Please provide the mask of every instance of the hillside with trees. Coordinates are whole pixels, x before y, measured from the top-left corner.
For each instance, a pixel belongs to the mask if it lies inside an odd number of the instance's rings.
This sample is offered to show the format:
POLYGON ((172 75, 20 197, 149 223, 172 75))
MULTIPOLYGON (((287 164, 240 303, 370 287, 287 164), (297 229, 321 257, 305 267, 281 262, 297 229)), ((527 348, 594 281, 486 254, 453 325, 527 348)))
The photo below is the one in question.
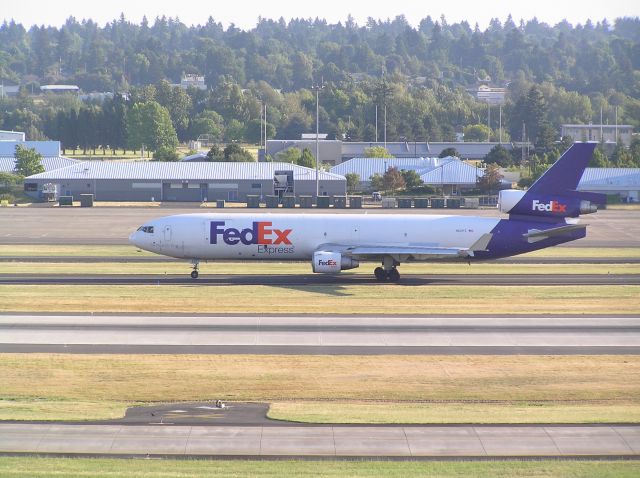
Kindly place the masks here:
MULTIPOLYGON (((372 19, 362 26, 352 20, 332 25, 321 19, 261 20, 250 31, 222 25, 211 18, 204 25, 186 26, 177 19, 161 17, 135 25, 123 16, 105 25, 70 17, 62 27, 34 26, 28 29, 13 21, 0 25, 0 80, 6 85, 21 84, 19 96, 0 99, 0 129, 25 131, 30 139, 60 138, 66 150, 151 149, 170 148, 206 133, 221 143, 261 141, 261 113, 267 104, 268 138, 291 139, 315 129, 315 95, 310 86, 323 81, 325 87, 320 94, 320 130, 333 138, 357 141, 376 140, 376 106, 378 111, 378 139, 382 139, 384 107, 388 141, 450 141, 463 130, 469 139, 521 139, 524 122, 527 136, 541 154, 551 151, 562 123, 599 123, 601 112, 605 123, 619 122, 640 127, 640 18, 622 18, 574 26, 566 22, 551 26, 537 21, 493 20, 485 30, 466 22, 454 23, 428 17, 413 28, 402 15, 386 22, 372 19), (499 132, 497 110, 491 116, 490 129, 487 125, 487 106, 466 91, 481 84, 507 87, 508 95, 502 111, 503 132, 499 132), (73 95, 36 95, 41 84, 78 84, 84 92, 114 92, 103 102, 83 102, 73 95), (205 75, 207 90, 176 88, 183 74, 205 75)), ((626 149, 615 156, 625 158, 633 153, 626 149)))

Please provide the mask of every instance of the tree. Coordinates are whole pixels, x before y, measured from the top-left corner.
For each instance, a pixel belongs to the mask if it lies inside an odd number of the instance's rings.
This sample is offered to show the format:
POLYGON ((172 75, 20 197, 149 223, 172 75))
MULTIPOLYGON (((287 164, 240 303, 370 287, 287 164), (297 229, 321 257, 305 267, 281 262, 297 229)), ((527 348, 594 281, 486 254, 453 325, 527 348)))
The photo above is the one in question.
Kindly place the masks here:
POLYGON ((231 119, 228 123, 226 127, 224 136, 226 141, 242 141, 245 136, 245 125, 237 119, 231 119))
POLYGON ((192 101, 188 94, 181 88, 177 86, 172 86, 167 80, 162 80, 156 87, 156 100, 167 109, 170 115, 172 123, 176 131, 179 138, 183 141, 187 139, 187 132, 189 125, 189 113, 192 107, 192 101))
POLYGON ((27 148, 20 145, 15 146, 15 154, 16 162, 14 170, 16 173, 24 177, 45 172, 45 170, 42 164, 42 155, 32 148, 27 148))
POLYGON ((404 179, 401 173, 397 167, 392 167, 387 170, 383 176, 383 184, 385 190, 394 191, 405 188, 406 184, 404 179))
POLYGON ((374 146, 369 148, 365 148, 363 153, 365 158, 393 158, 394 156, 390 154, 388 150, 381 146, 374 146))
POLYGON ((543 121, 540 127, 535 146, 542 151, 547 152, 553 147, 557 137, 557 133, 549 121, 543 121))
POLYGON ((496 164, 501 167, 505 168, 511 166, 513 162, 511 155, 502 145, 498 144, 491 149, 484 159, 485 163, 490 164, 496 164))
POLYGON ((360 178, 359 174, 355 173, 346 173, 345 176, 347 183, 347 188, 349 192, 357 191, 360 185, 360 178))
POLYGON ((155 151, 153 155, 153 159, 157 161, 168 162, 176 162, 180 160, 180 157, 176 150, 168 147, 162 146, 155 151))
POLYGON ((384 189, 384 180, 383 176, 378 173, 374 173, 369 179, 370 179, 371 189, 375 191, 380 191, 384 189))
POLYGON ((503 179, 503 175, 499 171, 500 167, 496 164, 489 164, 485 170, 484 175, 480 179, 478 185, 481 190, 486 193, 489 193, 499 189, 501 180, 503 179))
POLYGON ((171 148, 175 149, 178 144, 177 136, 167 109, 154 101, 150 101, 145 103, 135 103, 127 118, 128 146, 134 150, 138 150, 145 146, 149 149, 154 151, 162 147, 171 148))
POLYGON ((415 170, 402 170, 401 173, 403 180, 404 178, 405 184, 407 189, 413 189, 421 186, 424 184, 422 180, 418 174, 415 170))
POLYGON ((300 157, 297 164, 304 167, 311 168, 315 168, 316 163, 316 159, 312 153, 308 148, 304 148, 300 157))
POLYGON ((223 136, 224 128, 224 121, 221 115, 214 111, 205 111, 195 116, 190 122, 189 127, 189 138, 196 139, 202 135, 209 135, 212 139, 221 140, 223 136))
POLYGON ((207 160, 211 162, 220 162, 224 161, 224 151, 217 145, 213 145, 208 152, 206 156, 207 156, 207 160))
POLYGON ((457 150, 453 147, 449 147, 442 150, 438 157, 441 158, 453 157, 457 157, 459 158, 460 156, 457 150))
MULTIPOLYGON (((259 119, 253 119, 246 123, 245 132, 245 138, 248 143, 258 144, 263 137, 264 132, 263 131, 265 126, 263 120, 259 119)), ((267 138, 275 138, 276 130, 272 123, 267 123, 266 127, 267 131, 267 138)))
POLYGON ((634 165, 632 156, 630 152, 623 143, 619 141, 614 150, 611 156, 610 160, 614 167, 625 168, 633 167, 634 165))
POLYGON ((282 162, 294 164, 298 164, 302 154, 302 151, 298 148, 294 147, 290 147, 286 149, 277 153, 276 156, 277 161, 282 162))
POLYGON ((596 147, 593 153, 593 155, 589 163, 589 167, 600 167, 598 168, 610 167, 610 163, 606 155, 602 150, 601 147, 596 147))
POLYGON ((629 150, 633 159, 634 167, 640 167, 640 138, 634 136, 632 140, 631 141, 629 150))
POLYGON ((237 144, 233 143, 226 146, 223 152, 225 162, 254 162, 255 158, 251 154, 250 152, 244 149, 237 144))
POLYGON ((487 141, 491 133, 490 129, 486 125, 482 124, 476 124, 472 125, 464 126, 464 141, 474 141, 478 142, 487 141))

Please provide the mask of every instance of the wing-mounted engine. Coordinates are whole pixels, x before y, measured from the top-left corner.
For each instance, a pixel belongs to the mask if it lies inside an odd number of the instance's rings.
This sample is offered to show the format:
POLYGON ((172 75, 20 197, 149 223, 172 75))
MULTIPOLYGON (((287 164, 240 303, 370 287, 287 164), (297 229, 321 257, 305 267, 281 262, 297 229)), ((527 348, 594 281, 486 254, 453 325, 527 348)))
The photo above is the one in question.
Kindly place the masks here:
POLYGON ((318 251, 314 253, 312 263, 312 269, 314 273, 338 273, 343 270, 353 269, 359 267, 359 262, 349 256, 345 256, 338 252, 318 251))

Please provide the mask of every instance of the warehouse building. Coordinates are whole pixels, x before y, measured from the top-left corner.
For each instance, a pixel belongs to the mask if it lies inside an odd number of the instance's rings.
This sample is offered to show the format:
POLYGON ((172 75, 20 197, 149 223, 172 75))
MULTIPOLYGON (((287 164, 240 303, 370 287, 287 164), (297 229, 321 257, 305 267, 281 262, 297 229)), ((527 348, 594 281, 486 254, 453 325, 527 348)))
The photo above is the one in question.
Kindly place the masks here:
POLYGON ((578 190, 619 196, 622 202, 630 202, 635 203, 640 202, 640 168, 587 168, 584 173, 577 188, 578 190))
MULTIPOLYGON (((96 201, 210 201, 221 200, 245 202, 248 195, 264 197, 270 195, 304 195, 315 196, 316 186, 316 170, 286 163, 196 162, 116 162, 88 161, 52 171, 34 175, 25 179, 25 191, 33 197, 41 198, 45 184, 49 190, 53 185, 60 195, 77 197, 81 194, 93 194, 96 201)), ((346 195, 346 182, 345 177, 321 171, 319 177, 320 196, 346 195)))

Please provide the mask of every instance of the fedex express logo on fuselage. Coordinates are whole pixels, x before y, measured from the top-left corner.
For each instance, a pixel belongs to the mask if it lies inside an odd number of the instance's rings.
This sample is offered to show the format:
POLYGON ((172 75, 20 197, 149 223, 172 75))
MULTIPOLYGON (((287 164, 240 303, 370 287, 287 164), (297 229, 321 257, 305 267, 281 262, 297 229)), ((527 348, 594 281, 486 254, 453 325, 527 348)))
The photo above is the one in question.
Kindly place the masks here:
POLYGON ((556 200, 552 200, 547 203, 543 203, 538 200, 533 200, 532 206, 532 210, 534 211, 560 213, 566 212, 567 204, 562 204, 556 200))
POLYGON ((240 243, 246 245, 250 245, 254 244, 261 245, 292 245, 291 241, 289 237, 293 229, 280 229, 272 228, 272 222, 261 221, 257 222, 253 222, 251 228, 240 229, 229 227, 225 227, 226 221, 212 221, 210 227, 210 244, 218 244, 219 237, 226 245, 236 245, 240 243))

